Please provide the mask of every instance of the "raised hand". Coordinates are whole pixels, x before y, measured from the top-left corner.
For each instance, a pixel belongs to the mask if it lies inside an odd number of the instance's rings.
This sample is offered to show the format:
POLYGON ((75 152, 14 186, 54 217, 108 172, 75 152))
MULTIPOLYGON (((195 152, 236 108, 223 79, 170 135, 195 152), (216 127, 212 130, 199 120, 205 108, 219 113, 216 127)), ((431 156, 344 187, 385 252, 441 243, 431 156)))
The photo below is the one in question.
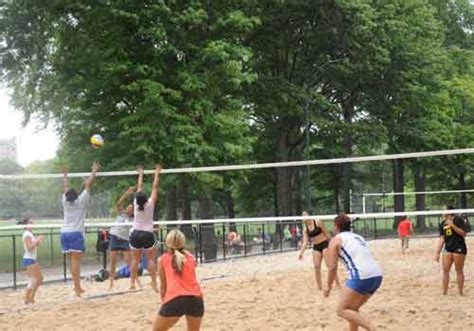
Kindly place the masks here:
POLYGON ((98 171, 100 168, 100 164, 96 161, 95 160, 92 164, 91 169, 93 173, 99 172, 98 171))

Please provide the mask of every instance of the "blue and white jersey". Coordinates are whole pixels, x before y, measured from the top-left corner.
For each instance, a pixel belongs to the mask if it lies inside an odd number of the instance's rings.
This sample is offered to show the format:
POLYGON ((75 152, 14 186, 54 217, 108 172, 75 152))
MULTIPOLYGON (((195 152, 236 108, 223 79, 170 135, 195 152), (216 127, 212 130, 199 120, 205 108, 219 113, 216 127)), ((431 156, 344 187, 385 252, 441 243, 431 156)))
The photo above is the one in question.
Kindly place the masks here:
POLYGON ((380 268, 373 258, 366 241, 360 235, 350 232, 342 232, 337 235, 342 241, 341 249, 339 253, 339 257, 345 265, 348 272, 349 279, 366 279, 379 276, 382 276, 382 272, 380 268))

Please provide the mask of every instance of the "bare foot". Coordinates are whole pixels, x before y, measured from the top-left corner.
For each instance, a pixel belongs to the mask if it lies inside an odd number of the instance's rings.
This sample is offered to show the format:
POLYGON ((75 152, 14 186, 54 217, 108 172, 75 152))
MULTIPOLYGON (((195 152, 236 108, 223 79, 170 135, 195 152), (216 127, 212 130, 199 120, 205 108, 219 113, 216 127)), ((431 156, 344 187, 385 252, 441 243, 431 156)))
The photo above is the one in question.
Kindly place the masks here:
POLYGON ((112 290, 114 285, 112 280, 109 285, 109 286, 108 290, 112 290))
POLYGON ((85 290, 81 288, 74 288, 74 291, 77 297, 81 297, 82 294, 85 293, 85 290))

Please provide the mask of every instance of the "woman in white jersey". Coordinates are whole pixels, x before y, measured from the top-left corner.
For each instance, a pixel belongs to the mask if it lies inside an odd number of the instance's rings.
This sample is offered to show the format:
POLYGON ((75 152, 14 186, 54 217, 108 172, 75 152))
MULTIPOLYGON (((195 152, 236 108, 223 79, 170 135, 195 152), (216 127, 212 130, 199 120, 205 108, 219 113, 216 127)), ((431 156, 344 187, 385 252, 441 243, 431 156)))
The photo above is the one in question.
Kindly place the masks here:
POLYGON ((325 297, 329 296, 336 274, 338 259, 339 257, 348 270, 348 279, 341 292, 341 297, 336 309, 338 316, 348 321, 350 330, 356 330, 359 326, 367 330, 371 330, 372 328, 370 321, 359 313, 359 310, 377 290, 380 286, 382 282, 382 273, 380 268, 373 258, 366 242, 360 235, 351 232, 351 222, 349 217, 345 213, 335 217, 334 228, 338 234, 332 239, 329 245, 329 257, 328 266, 329 270, 327 287, 324 291, 325 297))
POLYGON ((116 205, 117 212, 118 214, 115 222, 123 224, 124 225, 116 225, 111 227, 110 232, 109 248, 110 266, 110 284, 109 289, 113 288, 116 270, 117 258, 119 252, 122 252, 123 258, 127 265, 130 267, 130 248, 129 239, 130 231, 133 219, 133 205, 129 204, 127 208, 123 208, 124 202, 134 194, 136 189, 135 187, 129 187, 127 191, 121 196, 116 205))
POLYGON ((158 291, 156 280, 156 243, 153 225, 154 208, 158 198, 159 177, 161 170, 161 165, 156 165, 152 188, 152 192, 149 198, 144 191, 143 179, 144 171, 142 166, 137 166, 138 178, 137 193, 135 194, 134 205, 134 213, 133 230, 130 236, 130 246, 132 250, 131 285, 131 289, 135 289, 138 281, 138 269, 143 249, 146 250, 147 268, 151 278, 151 286, 157 293, 158 291))
POLYGON ((69 184, 67 171, 64 171, 64 176, 63 180, 64 192, 62 200, 64 215, 64 222, 61 231, 61 244, 62 250, 69 258, 69 262, 70 272, 73 279, 75 294, 79 297, 86 291, 81 288, 80 277, 80 272, 82 255, 85 251, 85 234, 84 236, 85 229, 84 224, 87 210, 90 200, 90 193, 92 189, 92 185, 100 166, 96 161, 91 166, 92 173, 85 183, 85 188, 79 196, 77 192, 74 188, 69 188, 69 184))
POLYGON ((37 261, 37 247, 42 244, 45 238, 42 234, 36 238, 35 237, 32 232, 33 229, 31 225, 32 221, 28 218, 26 218, 21 221, 17 223, 20 225, 25 225, 25 230, 23 234, 23 240, 24 254, 22 262, 23 265, 26 269, 26 273, 28 278, 27 287, 25 293, 25 304, 30 304, 35 302, 35 295, 37 291, 43 280, 43 277, 39 263, 37 261))

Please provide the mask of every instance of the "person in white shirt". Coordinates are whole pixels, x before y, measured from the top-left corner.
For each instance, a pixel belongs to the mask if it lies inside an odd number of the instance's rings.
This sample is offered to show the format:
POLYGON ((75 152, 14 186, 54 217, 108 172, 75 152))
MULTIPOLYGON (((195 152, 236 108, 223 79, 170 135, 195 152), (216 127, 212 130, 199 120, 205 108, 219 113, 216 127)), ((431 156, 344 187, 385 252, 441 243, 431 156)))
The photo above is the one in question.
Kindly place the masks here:
POLYGON ((35 302, 35 295, 43 280, 43 277, 39 263, 37 261, 37 247, 43 243, 45 238, 42 234, 36 238, 33 233, 32 221, 28 218, 25 218, 17 224, 26 226, 22 238, 24 250, 24 254, 22 262, 24 268, 26 268, 26 272, 28 279, 27 286, 25 292, 25 298, 24 300, 25 304, 31 304, 35 302))
POLYGON ((342 289, 340 299, 336 311, 339 316, 348 321, 350 330, 356 330, 359 326, 367 330, 372 330, 370 320, 362 316, 358 311, 380 287, 383 278, 381 269, 373 258, 366 241, 359 235, 351 232, 351 220, 345 213, 335 217, 334 228, 337 234, 330 242, 329 246, 328 267, 329 270, 327 284, 327 288, 323 291, 326 298, 330 294, 336 275, 338 258, 342 261, 346 268, 348 273, 348 279, 345 285, 342 289))
POLYGON ((115 222, 122 224, 112 226, 110 230, 109 252, 110 262, 110 287, 108 288, 112 290, 115 276, 118 253, 122 252, 124 260, 130 269, 130 262, 131 264, 129 237, 133 220, 133 205, 128 203, 127 209, 123 207, 125 201, 131 197, 135 192, 136 188, 134 187, 129 187, 128 189, 117 202, 116 207, 118 214, 115 222))
POLYGON ((70 271, 74 284, 74 292, 79 297, 86 291, 81 287, 80 278, 80 272, 82 256, 85 251, 85 216, 90 202, 92 186, 100 166, 96 161, 91 166, 92 173, 85 183, 85 188, 79 196, 77 192, 74 188, 69 188, 69 184, 67 171, 63 171, 64 176, 63 179, 64 193, 62 197, 62 202, 64 214, 64 222, 61 231, 61 244, 62 250, 69 258, 69 262, 70 271))

